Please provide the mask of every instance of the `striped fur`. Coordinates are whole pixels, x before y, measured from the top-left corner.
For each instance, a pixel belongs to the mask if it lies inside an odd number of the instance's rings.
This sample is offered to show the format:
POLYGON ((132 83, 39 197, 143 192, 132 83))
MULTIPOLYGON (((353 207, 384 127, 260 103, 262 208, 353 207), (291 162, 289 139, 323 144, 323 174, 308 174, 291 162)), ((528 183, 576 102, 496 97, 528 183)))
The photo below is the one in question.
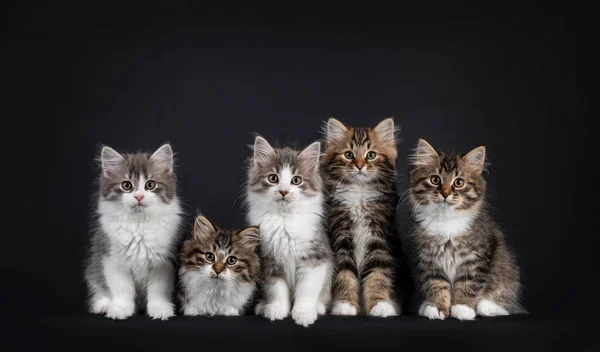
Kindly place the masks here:
POLYGON ((394 279, 398 269, 394 255, 393 244, 397 242, 395 215, 398 199, 396 188, 396 133, 393 120, 389 118, 384 120, 374 128, 358 127, 348 128, 334 118, 329 118, 325 130, 325 153, 321 165, 327 188, 328 220, 328 231, 335 255, 336 272, 333 289, 334 304, 331 313, 337 315, 352 315, 364 313, 375 316, 391 316, 400 314, 402 301, 394 279))
POLYGON ((250 227, 241 231, 221 228, 213 225, 204 216, 197 216, 194 226, 193 236, 185 241, 180 251, 180 261, 178 297, 184 315, 240 315, 245 313, 255 292, 261 269, 257 247, 259 243, 259 229, 255 227, 250 227))
POLYGON ((484 316, 503 315, 525 312, 519 303, 521 290, 519 269, 515 259, 506 244, 501 230, 487 212, 485 202, 486 182, 482 175, 485 165, 485 147, 479 147, 466 154, 448 154, 437 151, 424 140, 420 140, 412 161, 413 166, 410 175, 410 200, 413 207, 414 227, 412 233, 418 253, 415 268, 419 288, 424 297, 419 313, 431 319, 444 319, 450 316, 462 320, 474 319, 476 315, 484 316))

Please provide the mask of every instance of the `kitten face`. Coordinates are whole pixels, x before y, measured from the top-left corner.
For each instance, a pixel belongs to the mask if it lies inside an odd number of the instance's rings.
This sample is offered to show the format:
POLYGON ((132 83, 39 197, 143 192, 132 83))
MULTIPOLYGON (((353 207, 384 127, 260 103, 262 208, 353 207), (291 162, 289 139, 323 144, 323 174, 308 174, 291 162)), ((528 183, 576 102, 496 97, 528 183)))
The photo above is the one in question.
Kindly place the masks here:
POLYGON ((160 205, 169 204, 176 197, 176 180, 173 170, 173 152, 170 145, 166 144, 157 149, 153 154, 143 153, 120 154, 111 148, 103 147, 100 158, 102 170, 100 181, 100 196, 103 201, 109 202, 125 211, 140 212, 156 210, 160 205))
POLYGON ((449 154, 438 152, 428 143, 420 138, 413 160, 413 167, 410 174, 411 187, 410 192, 410 199, 414 206, 431 206, 443 208, 450 208, 457 211, 466 210, 474 210, 483 202, 486 186, 486 181, 482 176, 485 160, 485 147, 481 146, 464 155, 449 154))
POLYGON ((256 248, 259 243, 259 229, 255 227, 250 227, 241 231, 224 229, 212 225, 205 217, 199 216, 195 222, 193 239, 187 241, 182 248, 181 255, 182 266, 186 271, 200 274, 202 279, 209 280, 216 285, 227 284, 238 282, 248 282, 256 280, 260 269, 259 260, 256 248))
POLYGON ((320 142, 314 142, 302 151, 298 151, 287 147, 280 149, 272 148, 264 138, 256 137, 254 147, 254 153, 248 175, 248 191, 258 198, 257 201, 284 207, 301 200, 314 197, 321 192, 322 182, 318 169, 320 153, 320 142))
POLYGON ((334 118, 329 118, 326 127, 326 154, 323 163, 328 174, 334 179, 344 183, 364 183, 375 182, 392 177, 397 155, 394 123, 392 118, 385 119, 374 128, 359 127, 349 128, 334 118))

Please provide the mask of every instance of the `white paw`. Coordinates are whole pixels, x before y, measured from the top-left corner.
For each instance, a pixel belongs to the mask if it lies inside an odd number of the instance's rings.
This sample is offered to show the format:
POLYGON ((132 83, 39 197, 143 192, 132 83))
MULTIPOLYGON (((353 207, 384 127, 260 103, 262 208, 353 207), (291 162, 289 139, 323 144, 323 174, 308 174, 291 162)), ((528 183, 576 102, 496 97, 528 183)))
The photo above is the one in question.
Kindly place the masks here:
POLYGON ((111 301, 108 297, 102 296, 103 297, 95 298, 93 300, 90 309, 91 312, 95 314, 102 314, 106 313, 111 303, 111 301))
POLYGON ((389 302, 387 301, 380 301, 374 306, 372 308, 369 313, 369 315, 376 317, 383 317, 396 316, 397 314, 395 307, 389 302))
POLYGON ((126 302, 117 300, 113 300, 108 307, 105 315, 109 318, 117 320, 122 320, 126 319, 134 314, 135 310, 135 306, 134 302, 126 302))
POLYGON ((423 304, 420 308, 419 311, 419 315, 420 315, 429 319, 434 319, 443 320, 446 318, 443 313, 438 310, 439 309, 435 307, 427 304, 423 304))
POLYGON ((147 306, 147 314, 153 319, 167 320, 170 317, 174 317, 174 308, 173 304, 167 301, 159 300, 157 301, 150 301, 147 306))
POLYGON ((476 315, 475 311, 474 309, 462 304, 458 304, 456 305, 452 305, 451 307, 451 311, 450 313, 451 317, 460 320, 474 320, 476 315))
POLYGON ((261 301, 257 303, 254 310, 255 315, 263 315, 264 311, 264 307, 265 305, 263 301, 261 301))
POLYGON ((317 313, 320 315, 325 315, 327 309, 325 304, 320 302, 317 305, 317 313))
POLYGON ((349 303, 345 301, 336 301, 333 305, 331 312, 332 316, 333 315, 354 316, 357 315, 357 309, 349 303))
POLYGON ((476 309, 477 314, 481 316, 487 316, 485 317, 494 316, 498 316, 509 315, 509 312, 503 308, 493 301, 485 299, 478 302, 476 309))
POLYGON ((238 309, 232 306, 229 306, 224 310, 223 315, 228 316, 239 316, 240 314, 238 309))
POLYGON ((318 314, 316 306, 295 306, 292 310, 292 317, 296 323, 296 324, 301 325, 304 327, 307 327, 311 325, 317 320, 318 314))
POLYGON ((281 320, 285 318, 289 315, 289 309, 287 309, 284 305, 276 303, 270 303, 264 305, 263 314, 264 317, 273 321, 277 320, 281 320))
POLYGON ((200 315, 202 314, 199 308, 195 306, 190 304, 187 304, 184 306, 183 315, 188 316, 195 316, 200 315))

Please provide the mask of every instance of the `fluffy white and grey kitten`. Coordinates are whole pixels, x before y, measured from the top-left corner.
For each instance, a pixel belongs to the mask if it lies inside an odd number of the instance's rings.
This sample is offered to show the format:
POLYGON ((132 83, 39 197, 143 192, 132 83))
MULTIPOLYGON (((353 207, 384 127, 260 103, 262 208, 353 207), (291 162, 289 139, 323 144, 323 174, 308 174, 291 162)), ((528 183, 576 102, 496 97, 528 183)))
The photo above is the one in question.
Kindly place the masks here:
POLYGON ((90 312, 103 315, 113 319, 125 319, 133 315, 142 307, 151 318, 164 320, 174 315, 173 292, 175 277, 176 248, 180 223, 181 210, 176 191, 176 177, 174 173, 174 155, 170 145, 164 144, 152 154, 141 152, 122 155, 106 146, 102 149, 100 157, 101 172, 97 197, 96 221, 92 232, 91 243, 85 265, 85 279, 89 291, 88 304, 90 312))
POLYGON ((213 226, 205 216, 198 216, 194 222, 193 236, 185 241, 180 251, 180 267, 179 271, 180 281, 178 286, 180 303, 184 315, 220 315, 235 316, 245 314, 255 292, 260 272, 260 263, 257 248, 260 240, 259 235, 259 229, 255 227, 249 227, 240 231, 213 226))
POLYGON ((250 161, 247 186, 246 203, 248 208, 247 221, 254 226, 259 226, 261 239, 260 250, 263 274, 262 295, 260 303, 256 305, 255 313, 271 320, 279 320, 291 315, 296 323, 305 327, 314 323, 320 314, 325 314, 330 301, 331 292, 332 261, 333 255, 324 227, 324 210, 323 183, 319 172, 320 142, 315 142, 301 151, 288 148, 273 148, 263 137, 256 137, 254 145, 254 154, 250 161))

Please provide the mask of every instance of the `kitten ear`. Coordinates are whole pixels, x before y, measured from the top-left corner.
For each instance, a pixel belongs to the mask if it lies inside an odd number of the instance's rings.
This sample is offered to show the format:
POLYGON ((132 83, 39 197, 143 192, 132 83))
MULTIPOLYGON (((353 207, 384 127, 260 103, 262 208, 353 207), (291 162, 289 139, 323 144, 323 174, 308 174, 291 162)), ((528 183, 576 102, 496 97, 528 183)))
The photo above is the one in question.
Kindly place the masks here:
POLYGON ((102 149, 100 158, 101 162, 102 173, 106 177, 112 177, 116 175, 123 166, 124 158, 123 156, 113 149, 105 145, 102 149))
POLYGON ((326 140, 329 142, 334 141, 338 141, 343 138, 348 130, 348 128, 338 120, 332 117, 328 119, 325 130, 326 134, 326 140))
POLYGON ((174 161, 173 154, 173 150, 169 144, 164 144, 155 151, 150 158, 154 165, 155 166, 166 171, 167 174, 172 174, 174 161))
POLYGON ((268 163, 275 154, 274 150, 264 137, 256 136, 253 148, 254 153, 253 156, 253 160, 254 164, 263 164, 268 163))
POLYGON ((380 122, 373 130, 380 142, 384 143, 393 144, 395 143, 395 126, 393 118, 389 117, 380 122))
POLYGON ((321 145, 319 141, 314 142, 303 150, 299 155, 298 158, 310 171, 314 171, 318 169, 321 152, 321 145))
POLYGON ((239 244, 250 250, 254 250, 258 246, 260 242, 260 231, 258 227, 250 227, 245 229, 238 233, 239 240, 239 244))
POLYGON ((428 142, 423 139, 419 139, 415 152, 412 158, 412 164, 418 166, 429 165, 439 157, 439 155, 433 146, 431 146, 428 142))
POLYGON ((197 216, 194 225, 193 235, 196 240, 200 242, 204 242, 210 239, 215 232, 215 230, 213 226, 207 218, 203 216, 197 216))
POLYGON ((466 165, 473 169, 478 173, 482 173, 485 166, 486 150, 485 146, 479 146, 468 153, 462 157, 462 158, 466 165))

